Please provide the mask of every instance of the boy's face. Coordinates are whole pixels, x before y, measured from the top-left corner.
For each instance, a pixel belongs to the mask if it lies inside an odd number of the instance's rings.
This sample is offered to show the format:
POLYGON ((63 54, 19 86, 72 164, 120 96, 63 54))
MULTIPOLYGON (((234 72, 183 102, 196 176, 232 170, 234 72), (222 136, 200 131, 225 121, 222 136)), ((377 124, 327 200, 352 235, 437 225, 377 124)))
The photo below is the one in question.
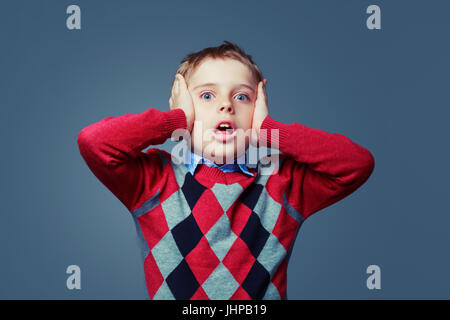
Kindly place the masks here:
POLYGON ((229 162, 245 153, 249 143, 249 137, 244 135, 251 128, 256 97, 257 83, 248 67, 239 61, 227 58, 223 59, 206 58, 200 64, 195 71, 187 81, 189 90, 194 104, 195 120, 192 132, 192 148, 195 153, 200 154, 218 164, 229 162), (225 126, 219 124, 224 121, 226 122, 225 126))

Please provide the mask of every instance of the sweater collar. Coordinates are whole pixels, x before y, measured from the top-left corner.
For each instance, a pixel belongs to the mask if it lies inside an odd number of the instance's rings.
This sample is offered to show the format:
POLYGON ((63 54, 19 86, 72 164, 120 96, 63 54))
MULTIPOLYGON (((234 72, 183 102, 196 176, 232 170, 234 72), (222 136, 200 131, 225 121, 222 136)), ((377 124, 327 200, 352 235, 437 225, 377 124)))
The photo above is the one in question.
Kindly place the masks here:
POLYGON ((245 174, 253 177, 255 175, 250 171, 246 165, 246 161, 245 154, 242 155, 236 159, 235 159, 233 163, 227 163, 221 166, 216 165, 215 163, 210 160, 190 151, 186 155, 185 163, 187 168, 189 172, 193 175, 199 164, 204 164, 209 167, 217 168, 223 172, 236 172, 240 171, 245 174))

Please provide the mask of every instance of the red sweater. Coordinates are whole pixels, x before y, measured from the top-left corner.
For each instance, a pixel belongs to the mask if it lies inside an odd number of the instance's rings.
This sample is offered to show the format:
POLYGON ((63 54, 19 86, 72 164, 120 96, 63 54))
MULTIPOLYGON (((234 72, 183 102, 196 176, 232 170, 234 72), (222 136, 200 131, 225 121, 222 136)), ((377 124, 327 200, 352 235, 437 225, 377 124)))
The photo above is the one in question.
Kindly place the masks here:
POLYGON ((167 152, 153 148, 143 151, 147 146, 165 143, 175 129, 186 128, 185 113, 180 109, 165 111, 150 108, 141 113, 106 118, 83 129, 78 136, 79 151, 92 172, 129 210, 134 220, 143 251, 145 279, 150 299, 286 299, 286 271, 291 249, 302 222, 314 213, 342 199, 353 192, 367 180, 374 168, 374 159, 370 152, 341 134, 327 132, 295 123, 288 125, 266 117, 260 129, 279 129, 280 169, 270 175, 260 175, 260 166, 249 169, 256 174, 252 177, 241 172, 223 172, 216 168, 200 165, 193 177, 183 164, 175 164, 167 152))

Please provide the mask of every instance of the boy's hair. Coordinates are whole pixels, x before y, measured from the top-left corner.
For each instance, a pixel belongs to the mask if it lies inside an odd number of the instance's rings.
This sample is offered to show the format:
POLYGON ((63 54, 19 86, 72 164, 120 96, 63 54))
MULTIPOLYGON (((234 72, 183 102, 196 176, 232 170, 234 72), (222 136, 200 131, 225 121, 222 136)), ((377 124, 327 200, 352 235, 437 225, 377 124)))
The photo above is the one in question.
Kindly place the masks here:
POLYGON ((246 54, 239 46, 235 44, 225 40, 224 43, 219 46, 215 47, 209 47, 197 52, 188 54, 181 62, 177 70, 177 73, 180 73, 186 80, 192 75, 196 68, 204 59, 209 58, 228 58, 236 60, 241 62, 249 67, 254 77, 257 82, 264 80, 263 76, 261 72, 257 66, 253 61, 250 55, 246 54))

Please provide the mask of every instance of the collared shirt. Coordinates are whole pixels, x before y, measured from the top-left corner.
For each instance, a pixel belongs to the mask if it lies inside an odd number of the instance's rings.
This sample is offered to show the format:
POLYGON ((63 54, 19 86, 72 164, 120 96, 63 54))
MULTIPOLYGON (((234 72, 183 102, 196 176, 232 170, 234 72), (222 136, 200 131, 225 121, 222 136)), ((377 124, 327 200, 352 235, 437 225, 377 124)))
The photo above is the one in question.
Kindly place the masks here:
POLYGON ((235 159, 234 163, 227 163, 221 166, 216 165, 215 163, 210 160, 190 151, 190 156, 188 152, 185 164, 189 172, 193 175, 197 167, 201 163, 207 165, 207 166, 217 168, 224 172, 235 172, 240 171, 248 175, 255 176, 250 172, 245 163, 245 154, 235 159))

